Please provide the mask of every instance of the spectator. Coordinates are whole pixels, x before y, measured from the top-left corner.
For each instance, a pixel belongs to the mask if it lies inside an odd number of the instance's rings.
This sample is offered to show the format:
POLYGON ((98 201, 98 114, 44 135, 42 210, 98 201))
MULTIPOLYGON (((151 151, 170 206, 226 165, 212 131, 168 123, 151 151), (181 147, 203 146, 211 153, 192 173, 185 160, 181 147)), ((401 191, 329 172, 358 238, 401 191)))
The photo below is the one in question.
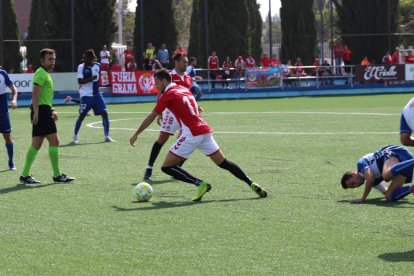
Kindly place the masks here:
POLYGON ((120 64, 118 59, 114 59, 114 61, 110 69, 110 71, 115 72, 121 72, 122 70, 122 66, 120 64))
POLYGON ((211 56, 208 57, 208 61, 207 62, 209 71, 209 75, 212 82, 212 88, 214 89, 217 76, 217 72, 219 67, 219 59, 216 55, 216 53, 217 52, 213 51, 211 56))
POLYGON ((110 53, 107 49, 107 47, 108 46, 104 45, 102 50, 100 51, 100 55, 101 71, 109 71, 110 59, 111 58, 110 53))
POLYGON ((14 74, 18 72, 15 72, 15 69, 12 65, 9 69, 8 74, 14 74))
POLYGON ((270 67, 271 65, 271 59, 267 56, 268 55, 264 53, 261 58, 260 61, 262 67, 270 67))
POLYGON ((244 61, 242 56, 238 56, 234 63, 236 78, 236 86, 239 87, 240 87, 242 77, 243 77, 245 66, 245 61, 244 61))
POLYGON ((344 48, 341 42, 339 40, 334 43, 333 48, 334 55, 335 61, 335 74, 339 76, 340 75, 342 75, 341 70, 342 62, 343 60, 344 48))
POLYGON ((148 57, 149 54, 150 59, 154 59, 155 53, 155 48, 150 41, 147 45, 147 47, 144 53, 144 57, 148 57))
POLYGON ((332 70, 331 65, 326 58, 325 60, 324 58, 324 62, 322 64, 323 72, 322 70, 322 75, 323 79, 321 83, 322 84, 333 84, 333 80, 331 76, 332 76, 332 70))
POLYGON ((345 46, 344 44, 343 62, 344 60, 345 68, 345 72, 349 74, 351 71, 351 66, 350 68, 351 62, 351 51, 346 44, 345 46))
POLYGON ((152 58, 151 59, 150 54, 149 52, 144 60, 143 66, 144 70, 149 71, 151 71, 157 69, 161 69, 163 68, 160 62, 154 58, 152 58))
POLYGON ((195 71, 195 67, 197 64, 197 60, 195 57, 191 57, 190 56, 189 61, 186 71, 186 74, 190 76, 192 79, 192 86, 190 89, 197 102, 200 99, 203 94, 198 85, 196 82, 196 81, 204 79, 200 76, 197 76, 195 71))
POLYGON ((247 58, 246 57, 245 64, 246 68, 251 68, 256 67, 256 64, 254 59, 251 53, 250 52, 247 58))
POLYGON ((314 76, 321 76, 323 70, 324 69, 319 66, 321 66, 319 58, 315 58, 314 63, 311 65, 314 66, 311 71, 311 75, 314 76))
POLYGON ((134 57, 134 53, 131 47, 131 45, 127 45, 127 49, 124 52, 125 69, 125 71, 129 71, 128 68, 128 64, 133 61, 134 57))
POLYGON ((157 53, 157 58, 160 63, 161 63, 162 67, 167 68, 169 64, 169 53, 167 48, 166 50, 166 44, 164 43, 162 43, 160 48, 157 53))
POLYGON ((274 67, 278 67, 280 64, 280 62, 276 56, 277 55, 272 55, 271 62, 271 66, 274 67))
POLYGON ((134 57, 132 57, 129 63, 126 64, 126 71, 136 71, 137 69, 137 63, 136 65, 134 57))
POLYGON ((364 57, 361 62, 361 65, 366 66, 372 65, 371 64, 368 59, 367 56, 364 56, 364 57))
POLYGON ((292 84, 292 80, 288 78, 293 77, 293 71, 291 67, 291 61, 290 59, 285 62, 281 62, 283 63, 280 65, 282 80, 283 78, 283 83, 287 85, 287 86, 291 86, 292 84))
POLYGON ((408 64, 414 64, 414 56, 412 52, 412 50, 411 48, 408 52, 407 56, 405 56, 405 63, 408 64))
MULTIPOLYGON (((295 68, 294 70, 296 78, 297 78, 296 81, 297 86, 301 86, 300 79, 300 77, 306 77, 307 75, 304 70, 303 67, 303 65, 301 61, 301 58, 297 58, 295 65, 294 63, 295 68)), ((309 86, 309 83, 307 78, 307 86, 309 86)))
POLYGON ((33 65, 31 64, 29 64, 28 63, 27 68, 24 73, 35 73, 34 68, 33 70, 33 65))
POLYGON ((396 47, 391 59, 391 64, 403 64, 404 62, 403 57, 400 51, 400 48, 398 47, 396 47))
POLYGON ((223 89, 224 87, 229 88, 229 85, 227 79, 231 78, 230 77, 231 68, 233 67, 233 64, 230 58, 230 56, 227 56, 225 60, 222 65, 223 73, 223 81, 222 83, 223 89))
POLYGON ((385 64, 390 65, 392 61, 392 58, 389 51, 387 51, 385 55, 384 55, 382 59, 382 63, 385 64))

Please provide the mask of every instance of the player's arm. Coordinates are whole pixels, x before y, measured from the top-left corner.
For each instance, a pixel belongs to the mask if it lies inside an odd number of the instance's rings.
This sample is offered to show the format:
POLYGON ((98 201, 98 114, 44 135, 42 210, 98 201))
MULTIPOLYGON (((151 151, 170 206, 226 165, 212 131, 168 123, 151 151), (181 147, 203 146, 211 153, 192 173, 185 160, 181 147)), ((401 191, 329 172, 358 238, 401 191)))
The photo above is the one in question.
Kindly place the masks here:
POLYGON ((39 107, 39 98, 41 91, 41 86, 35 83, 34 83, 33 87, 32 98, 32 103, 33 115, 32 124, 36 125, 38 121, 39 107))
POLYGON ((130 142, 131 146, 135 146, 135 143, 137 139, 139 134, 145 130, 148 126, 150 126, 153 121, 157 118, 158 115, 159 114, 153 111, 152 112, 148 114, 148 115, 141 124, 132 136, 131 135, 130 142))
POLYGON ((364 190, 363 194, 361 198, 354 201, 354 203, 362 203, 365 201, 369 194, 375 184, 375 177, 372 173, 371 169, 367 168, 365 171, 365 181, 364 190))
POLYGON ((15 109, 17 106, 17 98, 18 92, 16 86, 13 84, 9 86, 9 87, 11 91, 11 104, 10 102, 12 109, 15 109))

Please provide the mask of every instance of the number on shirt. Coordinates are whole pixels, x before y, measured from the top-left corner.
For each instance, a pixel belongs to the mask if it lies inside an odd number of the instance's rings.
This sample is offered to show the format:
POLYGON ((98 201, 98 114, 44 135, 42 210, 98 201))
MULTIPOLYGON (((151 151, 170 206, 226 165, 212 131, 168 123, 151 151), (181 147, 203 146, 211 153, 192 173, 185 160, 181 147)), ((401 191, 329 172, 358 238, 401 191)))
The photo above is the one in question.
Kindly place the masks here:
POLYGON ((190 111, 190 112, 193 116, 198 115, 198 109, 193 107, 193 104, 192 106, 191 101, 194 101, 194 105, 196 105, 195 102, 194 98, 192 96, 191 98, 187 96, 184 96, 183 99, 183 103, 187 105, 190 111))

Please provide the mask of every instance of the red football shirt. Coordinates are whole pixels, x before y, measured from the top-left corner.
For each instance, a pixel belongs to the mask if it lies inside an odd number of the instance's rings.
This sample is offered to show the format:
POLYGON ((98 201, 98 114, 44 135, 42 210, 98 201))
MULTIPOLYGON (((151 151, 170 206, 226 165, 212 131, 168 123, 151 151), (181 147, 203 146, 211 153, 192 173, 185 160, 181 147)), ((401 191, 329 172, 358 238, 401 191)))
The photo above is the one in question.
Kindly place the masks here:
POLYGON ((184 86, 185 87, 189 89, 192 87, 192 79, 190 76, 185 73, 183 75, 179 75, 174 68, 171 72, 172 80, 172 81, 178 85, 184 86))
POLYGON ((200 115, 198 110, 198 106, 191 92, 186 88, 172 83, 167 86, 165 90, 160 96, 157 101, 155 108, 152 111, 156 113, 161 114, 166 107, 175 115, 183 131, 189 130, 193 136, 197 136, 209 133, 213 131, 213 130, 208 124, 200 115))
POLYGON ((219 67, 219 60, 217 56, 210 56, 208 59, 208 63, 209 69, 218 69, 219 67))

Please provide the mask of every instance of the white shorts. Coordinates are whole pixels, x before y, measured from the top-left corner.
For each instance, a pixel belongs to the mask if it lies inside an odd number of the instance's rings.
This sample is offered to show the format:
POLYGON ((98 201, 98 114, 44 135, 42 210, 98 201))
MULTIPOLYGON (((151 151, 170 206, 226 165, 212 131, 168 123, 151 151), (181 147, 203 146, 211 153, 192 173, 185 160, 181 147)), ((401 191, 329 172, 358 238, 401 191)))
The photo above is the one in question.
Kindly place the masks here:
POLYGON ((174 115, 169 109, 165 109, 162 114, 162 120, 161 127, 160 131, 166 133, 171 134, 169 135, 174 135, 177 131, 181 129, 179 124, 178 121, 174 115))
POLYGON ((209 156, 220 150, 219 147, 214 138, 212 133, 204 134, 205 135, 192 136, 191 133, 186 132, 181 134, 180 136, 170 148, 170 152, 175 155, 183 158, 188 159, 194 150, 197 149, 204 153, 205 155, 209 156))

